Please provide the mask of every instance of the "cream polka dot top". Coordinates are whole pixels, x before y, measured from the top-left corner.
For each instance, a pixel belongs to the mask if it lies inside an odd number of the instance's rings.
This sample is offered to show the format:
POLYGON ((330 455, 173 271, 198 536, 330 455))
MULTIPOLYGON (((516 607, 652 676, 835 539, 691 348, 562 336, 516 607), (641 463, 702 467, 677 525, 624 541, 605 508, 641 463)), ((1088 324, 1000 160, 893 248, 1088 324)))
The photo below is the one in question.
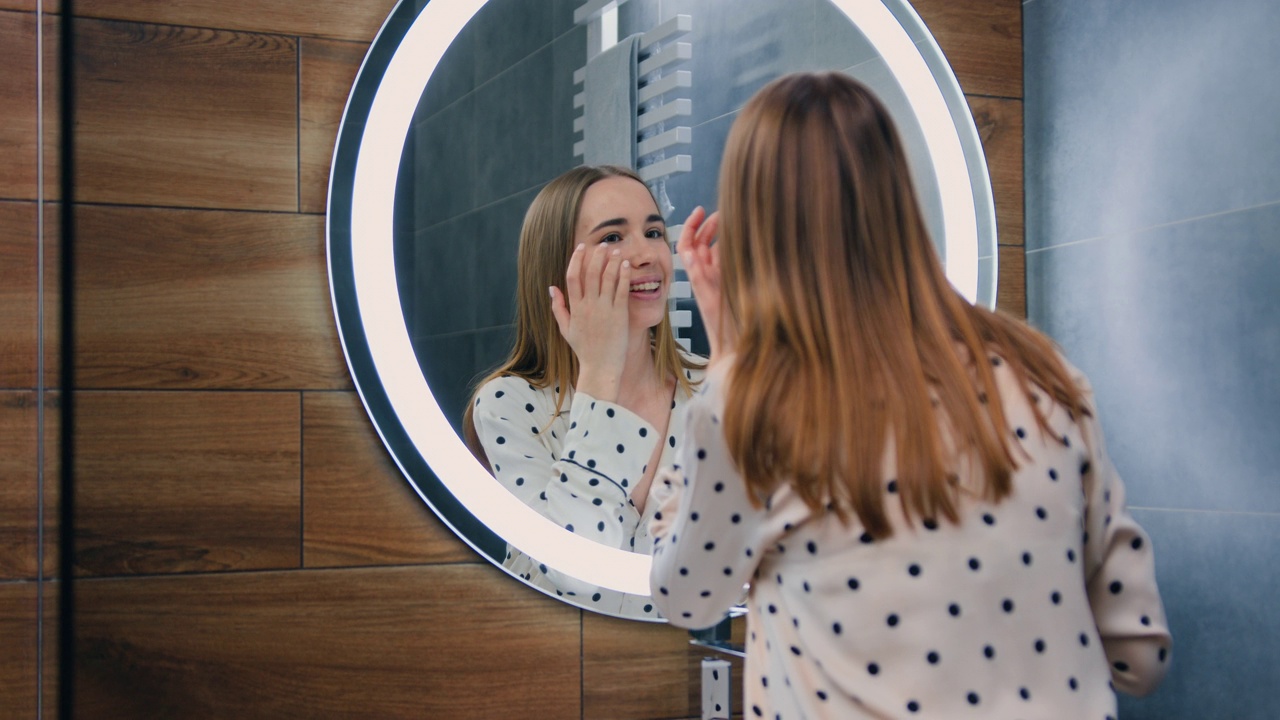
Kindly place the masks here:
MULTIPOLYGON (((556 415, 556 388, 536 388, 520 377, 504 376, 487 382, 476 395, 473 422, 496 478, 520 500, 554 522, 579 535, 614 548, 650 555, 653 548, 648 526, 659 505, 650 486, 643 516, 629 497, 633 484, 642 478, 657 443, 664 444, 660 463, 667 465, 674 461, 677 439, 683 436, 684 407, 691 397, 677 387, 666 435, 659 438, 654 427, 623 406, 571 391, 556 415)), ((548 593, 573 599, 577 604, 609 614, 639 618, 659 618, 651 598, 604 589, 574 579, 508 545, 504 565, 510 572, 548 593)), ((700 382, 702 371, 688 371, 687 378, 700 382)))
MULTIPOLYGON (((749 584, 743 715, 748 718, 1037 718, 1096 720, 1116 717, 1115 689, 1136 694, 1152 691, 1167 671, 1171 641, 1155 579, 1150 541, 1126 510, 1123 485, 1106 456, 1096 416, 1075 421, 1040 393, 1054 437, 1042 433, 1011 372, 993 357, 997 382, 1016 443, 1026 452, 1013 476, 1014 493, 996 505, 967 492, 961 501, 961 524, 927 521, 908 526, 900 513, 891 466, 882 481, 895 532, 889 539, 873 541, 853 515, 846 527, 833 512, 814 513, 786 486, 779 488, 762 508, 753 508, 725 448, 719 423, 723 405, 724 364, 713 370, 687 411, 686 437, 674 466, 654 480, 662 503, 651 528, 656 546, 651 581, 656 605, 674 623, 692 629, 716 624, 749 584)), ((1082 375, 1077 377, 1092 408, 1094 402, 1082 375)), ((961 485, 973 487, 973 478, 960 470, 961 485)))

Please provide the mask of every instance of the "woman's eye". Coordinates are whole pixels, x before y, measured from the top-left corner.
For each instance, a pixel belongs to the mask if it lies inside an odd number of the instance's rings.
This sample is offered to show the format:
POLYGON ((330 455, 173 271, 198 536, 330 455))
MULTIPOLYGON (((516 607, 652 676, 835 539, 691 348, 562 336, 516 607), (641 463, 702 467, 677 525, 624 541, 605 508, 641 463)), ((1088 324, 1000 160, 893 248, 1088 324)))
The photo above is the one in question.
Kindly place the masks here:
POLYGON ((614 243, 622 241, 622 236, 617 233, 611 233, 602 237, 601 240, 602 243, 614 243))
POLYGON ((650 239, 665 239, 665 234, 663 230, 659 228, 653 228, 646 232, 646 237, 650 239))

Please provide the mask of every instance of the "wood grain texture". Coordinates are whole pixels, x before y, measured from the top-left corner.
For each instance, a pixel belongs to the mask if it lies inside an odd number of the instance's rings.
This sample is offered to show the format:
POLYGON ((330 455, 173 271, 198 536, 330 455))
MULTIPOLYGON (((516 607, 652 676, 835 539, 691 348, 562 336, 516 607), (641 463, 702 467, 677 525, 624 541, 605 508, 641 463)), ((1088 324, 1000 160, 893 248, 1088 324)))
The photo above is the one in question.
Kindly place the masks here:
POLYGON ((77 570, 86 575, 144 574, 299 567, 300 563, 300 399, 298 393, 82 392, 77 394, 76 461, 77 570))
POLYGON ((982 143, 992 184, 997 221, 998 242, 1002 245, 1024 245, 1024 239, 1023 102, 1019 100, 970 96, 968 100, 982 143))
POLYGON ((37 62, 37 27, 35 14, 18 12, 0 12, 0 67, 5 68, 0 74, 0 156, 4 159, 0 167, 0 198, 35 199, 37 195, 38 121, 37 98, 38 87, 37 62))
POLYGON ((1022 246, 1001 246, 998 251, 997 308, 1025 320, 1027 312, 1026 303, 1025 251, 1022 246))
POLYGON ((1013 98, 1022 98, 1022 77, 1021 0, 912 0, 913 6, 937 41, 965 93, 1013 98))
MULTIPOLYGON (((38 575, 39 494, 37 412, 35 391, 0 391, 0 580, 33 579, 38 575)), ((56 476, 48 481, 56 482, 56 476)))
POLYGON ((369 42, 395 5, 397 0, 363 0, 357 3, 346 0, 313 0, 304 4, 293 0, 259 0, 255 2, 228 2, 222 0, 77 0, 75 11, 78 16, 92 17, 303 36, 313 36, 369 42))
POLYGON ((488 562, 451 533, 412 489, 383 446, 355 391, 328 393, 303 394, 304 566, 309 568, 360 565, 465 562, 488 562))
POLYGON ((78 384, 87 388, 278 389, 339 389, 351 387, 332 314, 324 252, 323 218, 288 214, 103 207, 82 207, 76 216, 79 226, 77 293, 78 384))
POLYGON ((0 582, 0 718, 37 718, 38 666, 37 639, 37 582, 0 582))
POLYGON ((300 156, 301 212, 322 213, 326 211, 329 174, 335 144, 347 98, 367 49, 367 44, 313 39, 303 39, 300 43, 300 156))
POLYGON ((490 567, 463 565, 89 581, 78 587, 80 688, 76 718, 168 717, 197 718, 564 718, 579 717, 579 612, 559 603, 529 601, 532 592, 490 567))
POLYGON ((84 202, 296 211, 297 207, 297 51, 295 39, 278 36, 133 23, 79 19, 76 26, 77 197, 84 202))
MULTIPOLYGON (((690 645, 688 631, 671 626, 628 621, 591 613, 583 613, 583 718, 588 720, 608 718, 614 720, 655 720, 661 718, 701 717, 701 660, 707 656, 723 657, 711 651, 690 645)), ((731 695, 736 709, 742 696, 742 661, 738 658, 726 658, 731 660, 731 695)), ((742 620, 734 620, 735 641, 741 642, 742 620)))
POLYGON ((38 266, 39 242, 36 204, 28 202, 0 202, 0 388, 34 388, 37 380, 38 342, 38 266))

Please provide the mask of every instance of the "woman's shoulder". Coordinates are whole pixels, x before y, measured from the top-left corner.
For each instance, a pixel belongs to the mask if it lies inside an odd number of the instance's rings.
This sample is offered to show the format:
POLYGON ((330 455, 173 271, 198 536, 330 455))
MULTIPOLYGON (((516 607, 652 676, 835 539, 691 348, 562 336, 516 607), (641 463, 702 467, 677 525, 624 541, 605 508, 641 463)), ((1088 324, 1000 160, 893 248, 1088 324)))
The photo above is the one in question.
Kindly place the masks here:
POLYGON ((545 387, 538 387, 527 379, 516 375, 508 375, 495 377, 485 382, 477 391, 475 395, 476 407, 493 403, 502 405, 519 404, 535 401, 544 401, 549 399, 553 402, 559 388, 545 387))

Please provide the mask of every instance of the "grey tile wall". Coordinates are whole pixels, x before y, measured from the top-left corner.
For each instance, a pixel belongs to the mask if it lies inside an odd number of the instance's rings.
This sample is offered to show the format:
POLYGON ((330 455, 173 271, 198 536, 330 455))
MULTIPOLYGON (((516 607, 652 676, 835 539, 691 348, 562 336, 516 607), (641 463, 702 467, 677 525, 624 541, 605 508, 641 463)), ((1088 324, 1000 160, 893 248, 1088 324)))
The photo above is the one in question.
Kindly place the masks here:
POLYGON ((1274 75, 1280 52, 1272 37, 1280 27, 1280 5, 1271 0, 1130 2, 1037 0, 1023 4, 1024 43, 1028 314, 1032 322, 1051 334, 1094 383, 1111 454, 1130 489, 1130 502, 1154 539, 1158 575, 1174 633, 1174 663, 1166 683, 1149 699, 1122 699, 1125 718, 1276 718, 1275 689, 1280 683, 1280 575, 1273 570, 1280 546, 1280 260, 1280 97, 1274 75))

